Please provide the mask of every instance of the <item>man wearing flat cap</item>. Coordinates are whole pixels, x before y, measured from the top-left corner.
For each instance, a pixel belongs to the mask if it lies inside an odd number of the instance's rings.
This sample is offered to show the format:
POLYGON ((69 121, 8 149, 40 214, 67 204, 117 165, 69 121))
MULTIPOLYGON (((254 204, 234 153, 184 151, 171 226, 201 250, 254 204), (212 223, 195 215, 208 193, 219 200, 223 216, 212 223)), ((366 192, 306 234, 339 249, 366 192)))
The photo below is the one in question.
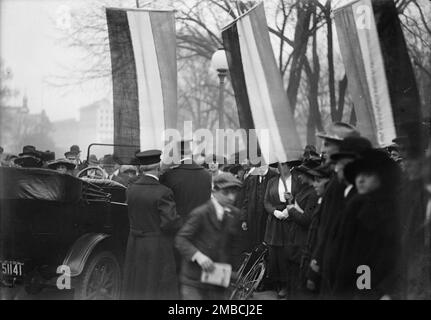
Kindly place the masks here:
POLYGON ((240 227, 238 218, 239 210, 233 207, 236 195, 241 186, 241 182, 230 173, 222 173, 214 178, 214 187, 211 199, 191 212, 189 218, 178 233, 175 240, 175 244, 182 257, 182 266, 180 276, 182 298, 186 300, 221 300, 226 299, 226 289, 222 286, 215 285, 201 282, 201 275, 203 271, 210 272, 214 270, 214 262, 231 264, 232 260, 230 251, 232 238, 238 231, 240 227))
POLYGON ((130 185, 127 191, 127 198, 130 227, 125 263, 123 296, 127 299, 178 299, 178 286, 174 253, 174 236, 179 227, 177 211, 172 190, 168 188, 159 182, 161 150, 149 150, 135 154, 140 166, 140 171, 144 173, 134 182, 130 185))

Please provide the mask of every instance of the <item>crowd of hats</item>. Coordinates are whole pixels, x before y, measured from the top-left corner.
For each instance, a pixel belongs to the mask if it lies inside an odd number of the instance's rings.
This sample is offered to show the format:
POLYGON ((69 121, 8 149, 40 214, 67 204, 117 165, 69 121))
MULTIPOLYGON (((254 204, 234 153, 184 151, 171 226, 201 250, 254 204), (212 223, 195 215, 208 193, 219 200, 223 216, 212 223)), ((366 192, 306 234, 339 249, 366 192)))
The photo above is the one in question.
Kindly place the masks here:
POLYGON ((25 167, 41 167, 44 162, 48 162, 54 160, 55 160, 55 153, 50 151, 42 151, 38 150, 33 146, 27 145, 23 147, 23 151, 14 159, 14 162, 19 165, 25 167))
MULTIPOLYGON (((385 171, 390 172, 395 170, 390 159, 397 161, 403 160, 399 154, 408 146, 408 137, 400 136, 394 139, 394 143, 383 150, 373 149, 370 141, 359 134, 355 127, 343 122, 335 122, 329 126, 325 132, 320 132, 316 136, 328 141, 336 141, 339 145, 339 151, 331 155, 330 160, 336 162, 344 158, 349 158, 355 160, 345 168, 346 178, 351 182, 360 171, 376 172, 385 171)), ((54 152, 37 150, 34 146, 26 145, 18 156, 10 155, 7 159, 22 167, 46 167, 50 169, 55 169, 59 166, 63 166, 70 170, 75 169, 76 164, 74 160, 81 152, 79 145, 72 145, 68 151, 64 153, 64 158, 56 159, 54 152)), ((322 164, 322 157, 313 145, 308 145, 304 148, 302 157, 297 159, 290 159, 285 162, 291 169, 295 167, 295 172, 309 175, 315 177, 326 177, 330 175, 331 169, 327 164, 322 164)), ((218 168, 236 175, 241 170, 246 170, 251 165, 240 160, 248 158, 245 149, 227 158, 216 154, 204 154, 192 155, 195 161, 207 168, 211 164, 216 164, 218 168)), ((125 172, 137 171, 135 166, 144 165, 151 165, 161 162, 162 150, 154 150, 137 151, 134 158, 126 165, 122 165, 120 171, 125 172)), ((107 154, 99 160, 92 153, 87 160, 87 166, 113 166, 117 164, 121 165, 120 161, 115 155, 107 154)), ((190 140, 183 139, 179 143, 181 154, 191 153, 190 140)), ((268 165, 276 169, 281 163, 275 162, 268 165)))

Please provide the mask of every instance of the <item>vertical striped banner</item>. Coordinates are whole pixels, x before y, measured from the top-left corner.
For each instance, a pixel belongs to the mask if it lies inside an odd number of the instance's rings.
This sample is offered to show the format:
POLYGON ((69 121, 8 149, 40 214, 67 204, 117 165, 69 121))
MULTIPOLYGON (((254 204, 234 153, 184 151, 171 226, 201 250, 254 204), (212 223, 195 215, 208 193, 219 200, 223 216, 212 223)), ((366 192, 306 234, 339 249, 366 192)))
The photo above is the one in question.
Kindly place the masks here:
MULTIPOLYGON (((334 11, 335 22, 340 47, 348 80, 348 87, 354 103, 355 112, 358 120, 358 127, 362 135, 368 138, 377 146, 388 146, 397 135, 404 135, 403 125, 410 120, 412 113, 417 113, 416 108, 420 108, 419 104, 409 106, 410 111, 397 107, 402 96, 393 90, 401 84, 406 82, 405 78, 414 78, 412 71, 398 69, 398 65, 405 65, 410 63, 393 1, 377 1, 379 7, 383 2, 385 7, 393 7, 394 10, 389 11, 380 9, 378 15, 375 11, 376 5, 369 0, 357 0, 334 11), (380 31, 382 24, 388 30, 388 16, 391 22, 390 31, 392 40, 390 45, 387 35, 382 35, 380 31), (405 51, 403 58, 399 55, 395 57, 391 51, 401 51, 405 51), (394 37, 397 27, 400 32, 394 37), (398 73, 390 72, 396 68, 398 73), (382 19, 385 15, 387 19, 382 19)), ((410 81, 408 86, 400 85, 415 92, 416 85, 412 85, 410 81)), ((418 117, 414 116, 417 124, 418 117)))
POLYGON ((263 3, 260 3, 222 30, 223 41, 226 52, 232 82, 235 93, 241 127, 246 129, 267 130, 268 139, 259 139, 259 145, 263 156, 267 155, 266 163, 283 162, 299 158, 302 152, 299 136, 296 129, 292 112, 283 85, 280 73, 277 67, 269 36, 263 3))
MULTIPOLYGON (((163 133, 165 129, 176 127, 177 111, 177 76, 175 23, 173 11, 159 11, 139 9, 127 9, 107 8, 106 11, 111 53, 111 59, 113 82, 114 110, 114 144, 136 145, 137 149, 143 150, 150 149, 163 149, 164 144, 163 133)), ((128 159, 134 155, 134 150, 130 148, 114 147, 114 153, 118 155, 123 159, 128 159)))

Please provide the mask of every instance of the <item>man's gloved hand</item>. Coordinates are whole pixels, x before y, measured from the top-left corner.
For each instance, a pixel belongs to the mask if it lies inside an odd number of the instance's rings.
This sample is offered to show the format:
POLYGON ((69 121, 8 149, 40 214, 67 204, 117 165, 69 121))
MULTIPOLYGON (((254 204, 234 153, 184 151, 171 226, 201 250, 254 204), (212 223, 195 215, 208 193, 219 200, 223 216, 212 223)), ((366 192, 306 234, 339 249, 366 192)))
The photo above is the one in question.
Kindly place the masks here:
POLYGON ((193 261, 197 262, 204 271, 211 272, 214 270, 214 264, 213 262, 210 258, 199 251, 197 252, 196 252, 192 259, 193 261))

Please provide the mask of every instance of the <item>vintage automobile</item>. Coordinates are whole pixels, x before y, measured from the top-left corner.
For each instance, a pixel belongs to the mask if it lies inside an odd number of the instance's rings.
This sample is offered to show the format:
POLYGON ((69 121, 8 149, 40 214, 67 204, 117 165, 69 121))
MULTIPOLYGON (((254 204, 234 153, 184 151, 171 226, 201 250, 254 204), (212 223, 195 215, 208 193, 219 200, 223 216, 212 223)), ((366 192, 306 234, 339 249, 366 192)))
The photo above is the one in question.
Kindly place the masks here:
POLYGON ((47 169, 0 167, 0 299, 13 299, 11 292, 24 292, 29 295, 35 295, 46 290, 71 290, 75 299, 119 299, 120 295, 123 263, 126 249, 129 226, 125 201, 125 187, 118 183, 104 179, 82 179, 47 169), (60 277, 65 282, 59 282, 67 286, 66 278, 70 272, 70 288, 58 286, 60 277))

